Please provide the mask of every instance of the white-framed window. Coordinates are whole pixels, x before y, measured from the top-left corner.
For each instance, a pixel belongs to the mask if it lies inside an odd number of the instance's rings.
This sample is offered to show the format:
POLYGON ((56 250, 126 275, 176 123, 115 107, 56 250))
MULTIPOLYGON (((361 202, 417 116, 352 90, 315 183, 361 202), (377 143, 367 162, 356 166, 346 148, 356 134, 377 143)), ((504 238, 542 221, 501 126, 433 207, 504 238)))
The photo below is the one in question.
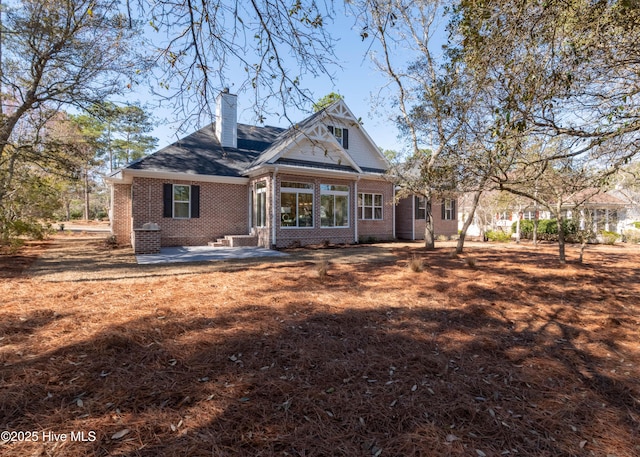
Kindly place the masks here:
POLYGON ((327 126, 328 130, 333 134, 339 144, 345 149, 349 149, 349 144, 348 129, 340 127, 332 126, 327 126))
POLYGON ((442 218, 444 220, 454 220, 455 218, 455 200, 451 199, 445 199, 443 203, 443 207, 442 218))
POLYGON ((190 218, 191 210, 190 211, 191 203, 191 186, 187 185, 183 185, 173 184, 173 218, 180 219, 185 219, 190 218))
POLYGON ((362 220, 383 220, 383 198, 382 194, 368 193, 358 193, 358 217, 362 220))
POLYGON ((321 202, 321 227, 349 227, 349 186, 344 185, 320 184, 321 202))
POLYGON ((267 216, 266 203, 266 187, 267 187, 265 182, 257 182, 255 186, 254 209, 254 227, 266 227, 267 216))
POLYGON ((523 219, 526 220, 533 220, 535 219, 536 211, 524 211, 523 214, 523 219))
POLYGON ((426 197, 420 196, 415 196, 414 210, 415 214, 415 220, 426 220, 426 197))
POLYGON ((280 208, 281 227, 286 228, 308 228, 313 227, 313 203, 314 195, 313 184, 293 182, 282 182, 280 190, 280 199, 281 203, 280 208))

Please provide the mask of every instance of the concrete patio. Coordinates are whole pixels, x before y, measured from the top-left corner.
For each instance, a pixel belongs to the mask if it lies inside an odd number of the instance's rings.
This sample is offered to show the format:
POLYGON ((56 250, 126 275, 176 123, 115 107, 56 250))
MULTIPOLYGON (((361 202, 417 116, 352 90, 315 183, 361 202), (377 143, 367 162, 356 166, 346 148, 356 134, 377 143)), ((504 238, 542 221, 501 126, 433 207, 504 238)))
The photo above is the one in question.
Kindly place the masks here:
POLYGON ((214 261, 268 257, 279 257, 288 256, 288 254, 281 252, 260 247, 221 247, 199 246, 184 246, 180 247, 167 247, 161 248, 160 254, 140 254, 136 255, 137 264, 146 265, 172 263, 201 262, 214 261))

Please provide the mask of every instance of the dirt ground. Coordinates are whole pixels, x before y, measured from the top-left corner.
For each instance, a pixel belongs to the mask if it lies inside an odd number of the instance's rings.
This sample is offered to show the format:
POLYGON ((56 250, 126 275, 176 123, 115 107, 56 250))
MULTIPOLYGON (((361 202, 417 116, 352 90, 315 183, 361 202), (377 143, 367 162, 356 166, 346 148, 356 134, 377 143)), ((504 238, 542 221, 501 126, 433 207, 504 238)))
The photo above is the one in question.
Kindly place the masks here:
POLYGON ((576 263, 577 249, 568 248, 569 264, 560 266, 554 246, 469 243, 464 256, 451 256, 453 244, 445 243, 430 253, 414 243, 317 250, 297 249, 287 258, 212 263, 136 266, 130 249, 109 249, 100 237, 76 234, 29 246, 16 257, 0 257, 0 432, 0 456, 417 456, 605 456, 630 457, 640 455, 640 248, 628 246, 588 246, 583 266, 576 263), (423 263, 422 272, 407 268, 410 263, 423 263))

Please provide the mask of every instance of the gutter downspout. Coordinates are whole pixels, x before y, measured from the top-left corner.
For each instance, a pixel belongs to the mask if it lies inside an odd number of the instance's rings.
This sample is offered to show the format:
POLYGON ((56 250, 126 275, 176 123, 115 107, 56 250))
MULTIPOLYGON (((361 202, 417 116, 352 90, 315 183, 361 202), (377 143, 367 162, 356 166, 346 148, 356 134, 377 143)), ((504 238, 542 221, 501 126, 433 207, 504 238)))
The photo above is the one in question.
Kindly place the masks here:
POLYGON ((415 195, 412 194, 411 199, 412 197, 412 212, 411 216, 412 226, 412 241, 415 241, 415 225, 416 221, 415 216, 415 202, 416 200, 415 195))
POLYGON ((392 236, 395 241, 396 238, 396 210, 395 185, 393 186, 392 205, 392 236))
POLYGON ((357 207, 358 201, 358 183, 362 176, 358 176, 354 184, 354 192, 355 196, 354 203, 354 215, 355 213, 354 222, 354 243, 358 243, 359 241, 358 228, 358 205, 357 207))
POLYGON ((276 167, 273 172, 272 191, 272 247, 275 248, 276 244, 276 224, 277 220, 276 201, 276 190, 278 167, 276 167))

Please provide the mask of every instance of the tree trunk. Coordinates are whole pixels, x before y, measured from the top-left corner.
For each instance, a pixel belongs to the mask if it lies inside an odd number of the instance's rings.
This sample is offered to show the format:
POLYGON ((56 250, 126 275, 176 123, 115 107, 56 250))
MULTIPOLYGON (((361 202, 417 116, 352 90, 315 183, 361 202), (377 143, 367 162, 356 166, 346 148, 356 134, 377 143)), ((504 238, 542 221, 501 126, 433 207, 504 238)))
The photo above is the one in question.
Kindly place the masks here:
POLYGON ((89 186, 88 169, 85 169, 84 184, 84 218, 85 220, 89 220, 90 207, 89 192, 89 186))
POLYGON ((479 190, 474 193, 471 209, 464 223, 459 237, 457 242, 456 251, 457 254, 462 254, 467 231, 473 221, 482 191, 479 190))
POLYGON ((520 211, 519 209, 517 214, 516 229, 516 243, 520 243, 521 234, 520 219, 520 211))
POLYGON ((557 218, 558 241, 559 251, 559 260, 561 264, 566 264, 565 245, 565 238, 562 215, 560 211, 558 211, 557 218))
POLYGON ((533 245, 537 247, 538 239, 537 241, 538 229, 538 221, 539 223, 538 214, 536 210, 534 217, 534 224, 532 237, 533 245))
POLYGON ((435 244, 434 223, 431 204, 431 200, 432 199, 428 198, 426 204, 425 238, 425 248, 428 250, 435 250, 435 244))

